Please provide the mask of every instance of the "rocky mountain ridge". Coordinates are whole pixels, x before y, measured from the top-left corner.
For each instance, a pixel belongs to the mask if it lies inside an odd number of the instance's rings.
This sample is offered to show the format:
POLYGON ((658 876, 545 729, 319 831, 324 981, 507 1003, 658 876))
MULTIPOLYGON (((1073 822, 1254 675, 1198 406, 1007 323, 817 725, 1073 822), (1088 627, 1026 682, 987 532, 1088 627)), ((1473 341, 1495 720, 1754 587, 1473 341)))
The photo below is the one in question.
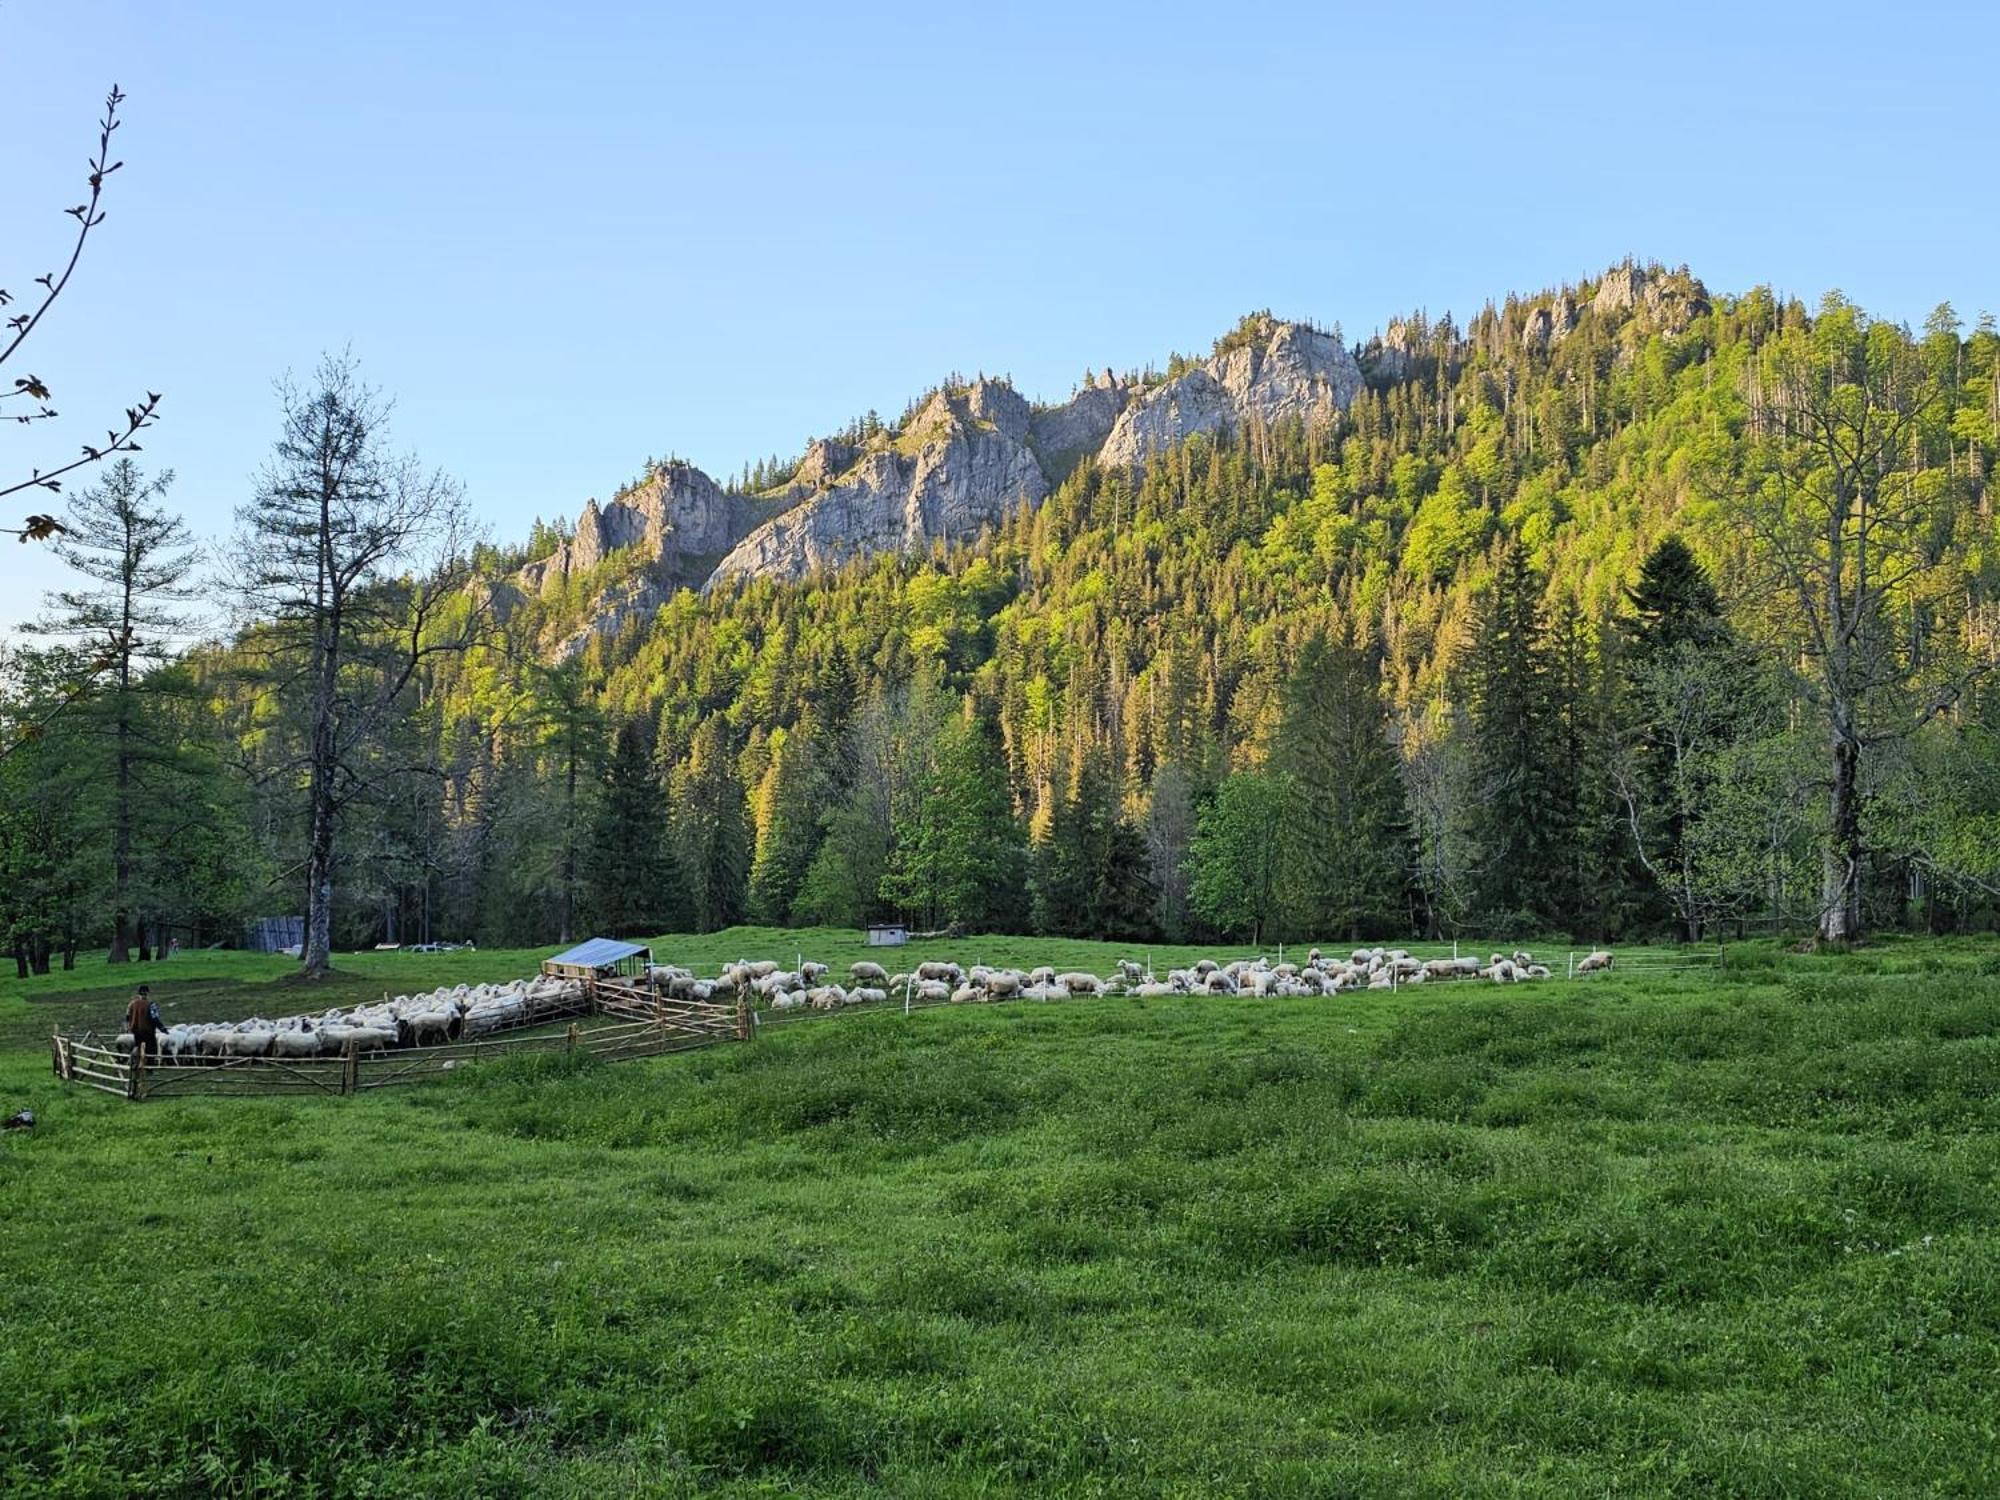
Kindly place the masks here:
MULTIPOLYGON (((728 490, 684 461, 655 465, 644 479, 603 504, 592 498, 555 552, 519 569, 501 596, 550 595, 620 554, 632 563, 601 590, 587 627, 555 649, 569 655, 593 632, 606 633, 657 609, 681 589, 715 590, 756 578, 796 579, 885 551, 920 552, 937 542, 970 540, 1020 506, 1037 506, 1080 461, 1133 470, 1184 439, 1297 421, 1309 426, 1336 423, 1368 382, 1404 379, 1422 353, 1408 324, 1399 319, 1358 351, 1313 325, 1255 314, 1218 342, 1209 358, 1154 377, 1119 377, 1106 370, 1059 404, 1034 406, 1004 380, 985 378, 936 390, 898 430, 883 430, 858 440, 816 439, 783 483, 756 494, 728 490)), ((1707 310, 1706 292, 1690 274, 1627 262, 1588 285, 1532 298, 1520 311, 1521 344, 1544 349, 1569 336, 1583 315, 1677 329, 1707 310)))
POLYGON ((1079 461, 1131 468, 1194 434, 1233 434, 1254 423, 1328 423, 1344 412, 1364 385, 1359 362, 1337 336, 1300 323, 1261 316, 1246 320, 1205 362, 1150 383, 1104 373, 1060 404, 1034 407, 1006 381, 986 378, 936 391, 900 431, 882 433, 865 443, 815 440, 783 485, 757 495, 726 490, 699 469, 683 462, 664 463, 609 502, 588 501, 567 541, 517 572, 511 585, 523 595, 549 594, 627 549, 641 548, 642 565, 615 585, 599 606, 593 630, 612 630, 635 613, 655 609, 680 588, 715 589, 752 577, 798 578, 882 551, 921 551, 936 541, 969 540, 1022 504, 1037 505, 1079 461))

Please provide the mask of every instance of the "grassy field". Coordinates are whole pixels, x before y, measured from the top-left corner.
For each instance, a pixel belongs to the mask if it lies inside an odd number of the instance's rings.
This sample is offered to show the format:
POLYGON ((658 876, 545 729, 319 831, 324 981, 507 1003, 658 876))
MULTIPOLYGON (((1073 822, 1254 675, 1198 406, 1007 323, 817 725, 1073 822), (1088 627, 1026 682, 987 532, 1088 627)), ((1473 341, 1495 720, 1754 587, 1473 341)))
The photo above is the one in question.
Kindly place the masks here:
MULTIPOLYGON (((1896 942, 1855 955, 1796 958, 1765 944, 1731 947, 1720 968, 1501 990, 1479 984, 1313 1000, 1112 1000, 842 1017, 676 1058, 612 1065, 525 1058, 411 1089, 344 1100, 118 1102, 48 1077, 48 1026, 110 1023, 142 973, 171 1017, 309 1009, 336 999, 525 972, 541 954, 360 955, 324 987, 283 984, 284 961, 203 953, 112 976, 101 966, 0 989, 0 1109, 35 1108, 40 1125, 0 1139, 0 1486, 18 1495, 271 1494, 1885 1495, 2000 1492, 2000 945, 1896 942)), ((856 935, 738 932, 661 942, 661 954, 705 967, 737 955, 852 960, 856 935)), ((1128 950, 1019 938, 930 945, 964 958, 1102 968, 1128 950)))

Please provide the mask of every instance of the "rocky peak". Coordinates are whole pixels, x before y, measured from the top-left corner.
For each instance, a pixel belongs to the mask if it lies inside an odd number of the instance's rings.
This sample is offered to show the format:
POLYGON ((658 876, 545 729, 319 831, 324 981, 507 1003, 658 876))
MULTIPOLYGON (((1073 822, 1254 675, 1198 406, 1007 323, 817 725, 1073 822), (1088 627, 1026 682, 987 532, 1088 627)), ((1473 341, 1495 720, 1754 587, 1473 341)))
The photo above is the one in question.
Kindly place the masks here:
POLYGON ((1676 334, 1711 309, 1705 286, 1687 270, 1668 271, 1656 264, 1641 265, 1628 261, 1608 271, 1598 284, 1590 308, 1601 321, 1629 314, 1646 327, 1676 334))
POLYGON ((1134 399, 1119 415, 1098 457, 1105 464, 1136 468, 1152 455, 1196 434, 1234 433, 1251 420, 1271 424, 1297 418, 1309 426, 1330 422, 1347 409, 1364 384, 1354 356, 1336 335, 1295 323, 1262 317, 1249 320, 1205 362, 1134 399))

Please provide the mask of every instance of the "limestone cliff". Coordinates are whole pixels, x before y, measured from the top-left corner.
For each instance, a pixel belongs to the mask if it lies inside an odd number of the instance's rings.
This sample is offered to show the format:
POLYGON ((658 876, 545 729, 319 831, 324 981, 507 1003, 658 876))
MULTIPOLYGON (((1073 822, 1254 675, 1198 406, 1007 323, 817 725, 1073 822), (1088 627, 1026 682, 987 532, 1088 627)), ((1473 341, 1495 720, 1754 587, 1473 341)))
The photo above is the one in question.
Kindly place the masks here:
MULTIPOLYGON (((1060 404, 1036 408, 1004 381, 985 378, 936 391, 901 429, 855 441, 815 440, 783 484, 758 496, 728 492, 687 463, 667 463, 607 503, 588 502, 571 535, 554 553, 521 569, 512 582, 521 594, 547 594, 632 548, 636 567, 616 570, 588 628, 606 632, 661 605, 679 588, 714 589, 751 577, 796 578, 882 552, 920 552, 936 542, 969 541, 1022 505, 1036 506, 1079 461, 1137 468, 1152 455, 1192 435, 1235 433, 1252 424, 1331 423, 1363 386, 1360 368, 1336 335, 1259 314, 1221 341, 1210 358, 1167 379, 1147 382, 1103 372, 1060 404)), ((580 635, 558 645, 566 653, 581 644, 580 635)))

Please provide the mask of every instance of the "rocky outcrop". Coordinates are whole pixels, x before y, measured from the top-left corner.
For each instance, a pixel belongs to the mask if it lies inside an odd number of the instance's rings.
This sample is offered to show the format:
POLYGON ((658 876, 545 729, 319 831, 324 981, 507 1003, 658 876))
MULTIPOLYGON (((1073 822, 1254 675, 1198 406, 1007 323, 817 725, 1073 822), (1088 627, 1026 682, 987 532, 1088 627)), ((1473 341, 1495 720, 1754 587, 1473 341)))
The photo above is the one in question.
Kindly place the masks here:
MULTIPOLYGON (((1005 381, 986 379, 937 391, 901 429, 855 442, 816 440, 783 485, 756 496, 728 492, 687 463, 667 463, 607 503, 588 502, 571 537, 551 555, 524 567, 502 588, 511 600, 548 593, 628 549, 638 550, 638 565, 607 581, 590 630, 609 631, 657 609, 681 587, 710 589, 751 577, 797 578, 880 552, 919 552, 938 542, 970 541, 1024 504, 1035 505, 1081 460, 1136 468, 1152 454, 1195 434, 1237 433, 1250 423, 1328 422, 1350 404, 1363 384, 1360 369, 1338 336, 1260 314, 1221 342, 1210 359, 1173 380, 1144 387, 1106 371, 1060 404, 1036 410, 1005 381)), ((565 655, 579 648, 587 631, 552 648, 565 655)))
POLYGON ((799 577, 882 551, 919 551, 935 541, 967 541, 1023 503, 1037 504, 1048 492, 1048 480, 1028 443, 1032 418, 1028 404, 1005 383, 984 379, 960 390, 937 392, 894 443, 870 452, 833 483, 753 530, 719 562, 704 588, 751 576, 799 577))
POLYGON ((1135 399, 1117 419, 1098 456, 1106 466, 1133 467, 1190 436, 1234 432, 1253 419, 1270 425, 1296 418, 1309 426, 1330 421, 1350 405, 1364 381, 1352 354, 1337 336, 1293 323, 1266 318, 1245 326, 1244 334, 1201 365, 1135 399))
POLYGON ((1095 382, 1076 393, 1068 402, 1035 412, 1030 421, 1031 440, 1047 476, 1058 483, 1082 458, 1099 454, 1131 396, 1131 388, 1106 369, 1095 382))
POLYGON ((1599 320, 1631 318, 1646 329, 1678 334, 1712 307, 1703 284, 1685 269, 1670 272, 1657 265, 1641 266, 1629 261, 1609 271, 1599 282, 1589 306, 1599 320))
POLYGON ((601 506, 594 497, 586 503, 571 537, 548 557, 527 565, 516 576, 517 585, 530 594, 551 591, 570 575, 589 571, 622 549, 645 545, 655 558, 650 569, 665 587, 701 581, 714 562, 755 526, 770 508, 743 496, 726 493, 700 470, 679 461, 658 466, 643 482, 601 506))

